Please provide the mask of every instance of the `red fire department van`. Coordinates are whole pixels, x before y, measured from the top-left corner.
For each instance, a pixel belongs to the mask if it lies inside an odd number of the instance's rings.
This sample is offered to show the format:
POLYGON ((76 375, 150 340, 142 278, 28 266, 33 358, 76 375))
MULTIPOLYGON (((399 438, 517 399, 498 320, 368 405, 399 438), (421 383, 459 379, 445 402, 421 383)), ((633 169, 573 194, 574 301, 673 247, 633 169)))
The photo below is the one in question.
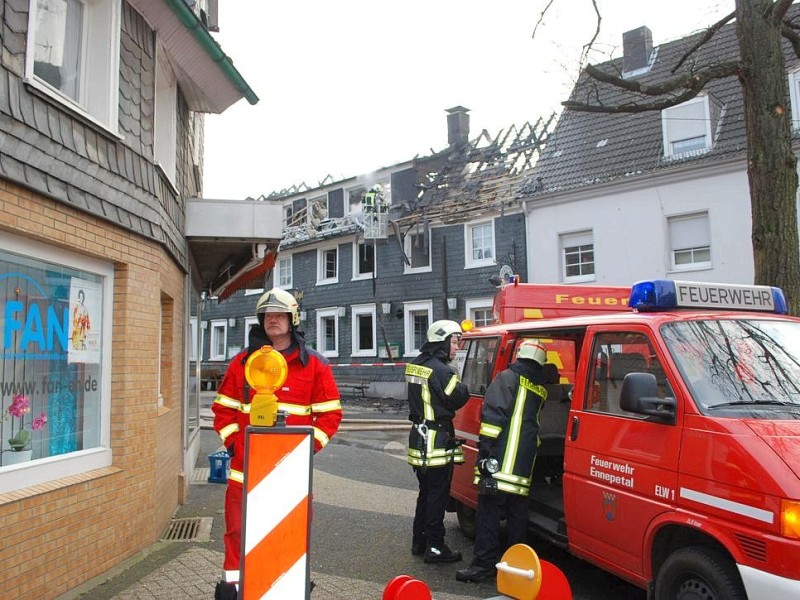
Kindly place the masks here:
MULTIPOLYGON (((477 489, 473 482, 482 397, 492 377, 514 360, 516 348, 524 338, 538 338, 548 347, 548 361, 557 364, 562 383, 548 386, 548 397, 540 415, 540 444, 530 494, 530 529, 584 559, 646 590, 656 600, 696 597, 724 600, 800 598, 800 319, 789 316, 782 292, 777 288, 651 279, 632 286, 626 311, 587 310, 579 316, 540 319, 492 325, 464 333, 461 379, 468 385, 472 397, 455 418, 456 435, 465 439, 466 463, 455 468, 451 491, 461 528, 473 536, 477 489)), ((575 298, 611 297, 592 288, 568 287, 575 298)), ((495 313, 505 315, 502 300, 525 292, 504 289, 495 313)))

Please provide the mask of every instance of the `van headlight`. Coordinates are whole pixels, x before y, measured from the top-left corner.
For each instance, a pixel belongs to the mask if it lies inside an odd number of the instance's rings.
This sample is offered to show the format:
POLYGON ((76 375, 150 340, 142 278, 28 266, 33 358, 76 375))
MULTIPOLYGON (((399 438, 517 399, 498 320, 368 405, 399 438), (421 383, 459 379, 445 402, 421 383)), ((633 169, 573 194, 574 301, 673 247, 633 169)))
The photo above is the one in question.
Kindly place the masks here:
POLYGON ((782 535, 789 538, 800 539, 800 501, 782 500, 781 505, 781 531, 782 535))

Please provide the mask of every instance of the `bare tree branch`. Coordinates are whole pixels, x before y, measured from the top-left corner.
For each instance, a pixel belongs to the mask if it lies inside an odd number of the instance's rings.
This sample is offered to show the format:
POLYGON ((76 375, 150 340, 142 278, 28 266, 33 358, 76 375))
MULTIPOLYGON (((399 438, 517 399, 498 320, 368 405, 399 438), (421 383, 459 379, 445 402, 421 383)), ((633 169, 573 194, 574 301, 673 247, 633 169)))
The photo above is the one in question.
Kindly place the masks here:
POLYGON ((772 14, 773 22, 777 24, 781 22, 784 18, 787 12, 791 6, 794 0, 778 0, 773 6, 772 10, 772 14))
POLYGON ((700 47, 713 37, 714 34, 723 26, 732 20, 735 16, 735 12, 732 12, 708 28, 703 35, 680 59, 670 72, 674 74, 687 59, 700 47))
POLYGON ((533 31, 531 38, 535 38, 536 33, 546 14, 549 10, 555 0, 550 0, 540 14, 536 24, 533 31))
POLYGON ((797 27, 793 28, 785 23, 784 24, 781 30, 782 37, 789 41, 794 51, 796 56, 800 57, 800 33, 796 32, 797 27))
POLYGON ((590 41, 583 46, 579 64, 582 65, 588 63, 588 54, 592 48, 600 33, 602 17, 599 11, 596 0, 591 0, 596 16, 596 29, 590 41))
POLYGON ((601 113, 615 114, 624 113, 630 114, 662 110, 679 104, 695 97, 700 93, 701 89, 687 89, 680 95, 660 100, 644 103, 630 103, 626 104, 616 103, 612 105, 604 105, 597 100, 597 104, 591 104, 587 102, 573 101, 565 101, 561 103, 566 109, 578 112, 601 113))
POLYGON ((632 92, 648 96, 656 96, 666 94, 681 89, 699 89, 711 79, 727 77, 740 74, 741 63, 737 61, 728 61, 709 66, 698 71, 678 76, 655 85, 649 85, 633 79, 625 79, 607 73, 592 65, 586 66, 586 73, 595 80, 632 92))

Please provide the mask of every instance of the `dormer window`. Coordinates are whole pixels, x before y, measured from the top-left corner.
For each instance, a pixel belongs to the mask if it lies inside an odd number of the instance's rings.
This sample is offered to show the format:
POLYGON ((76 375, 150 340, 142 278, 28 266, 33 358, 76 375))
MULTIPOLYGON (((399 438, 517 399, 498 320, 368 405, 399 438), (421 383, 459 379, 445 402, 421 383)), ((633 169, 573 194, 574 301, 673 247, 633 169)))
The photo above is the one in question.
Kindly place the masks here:
POLYGON ((665 158, 682 158, 706 152, 712 147, 712 129, 708 95, 704 94, 685 102, 663 110, 662 116, 663 145, 665 158))

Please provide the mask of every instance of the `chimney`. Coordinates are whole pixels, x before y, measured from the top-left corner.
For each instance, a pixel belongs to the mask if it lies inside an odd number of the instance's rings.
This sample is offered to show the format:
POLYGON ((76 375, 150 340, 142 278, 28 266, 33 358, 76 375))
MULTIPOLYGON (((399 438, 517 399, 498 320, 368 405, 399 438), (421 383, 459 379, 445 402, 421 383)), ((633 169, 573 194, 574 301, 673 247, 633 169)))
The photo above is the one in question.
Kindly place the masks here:
POLYGON ((469 109, 462 106, 458 106, 447 109, 448 145, 453 146, 460 145, 468 142, 469 136, 469 109))
POLYGON ((648 66, 652 50, 652 34, 649 28, 643 26, 636 29, 623 33, 623 73, 629 73, 644 68, 648 66))

